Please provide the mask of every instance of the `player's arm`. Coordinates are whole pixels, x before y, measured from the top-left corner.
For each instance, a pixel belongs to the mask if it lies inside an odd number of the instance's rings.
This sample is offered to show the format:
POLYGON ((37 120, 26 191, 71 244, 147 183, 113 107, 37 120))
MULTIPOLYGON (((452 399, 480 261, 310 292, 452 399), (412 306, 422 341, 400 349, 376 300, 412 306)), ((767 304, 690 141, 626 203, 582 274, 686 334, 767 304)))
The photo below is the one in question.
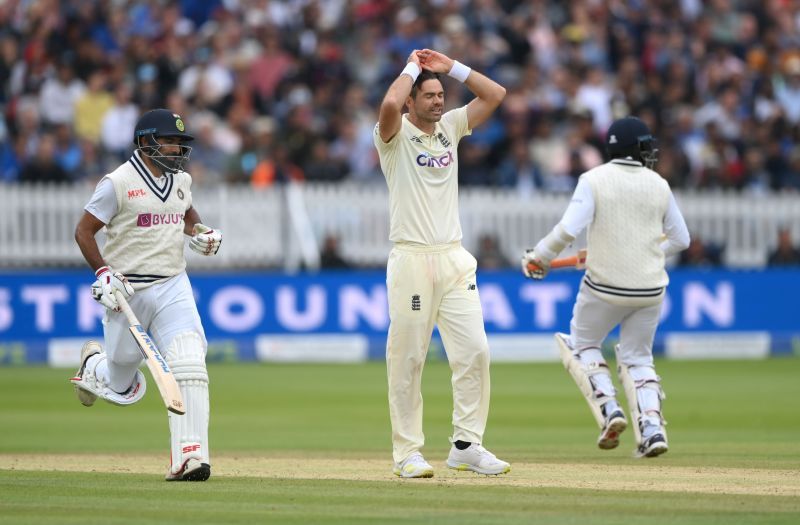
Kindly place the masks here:
POLYGON ((659 245, 667 258, 687 249, 690 243, 690 235, 684 219, 679 209, 675 200, 674 195, 670 194, 670 199, 669 206, 664 218, 663 225, 664 232, 666 239, 659 245))
POLYGON ((473 129, 486 121, 500 104, 506 95, 506 89, 502 86, 484 75, 434 50, 426 49, 419 52, 420 62, 423 68, 439 73, 444 73, 464 83, 476 97, 467 106, 468 129, 473 129))
POLYGON ((546 275, 550 267, 550 262, 588 226, 593 221, 595 206, 591 187, 585 178, 581 177, 570 202, 561 220, 550 233, 538 242, 535 248, 526 250, 522 258, 522 271, 527 278, 541 279, 546 275))
POLYGON ((418 51, 414 50, 409 56, 406 67, 390 86, 380 106, 379 113, 379 132, 381 140, 385 143, 389 142, 400 130, 402 119, 402 110, 411 91, 413 84, 422 69, 417 55, 418 51))
POLYGON ((95 236, 98 231, 106 225, 102 221, 87 211, 84 211, 83 215, 80 219, 75 230, 75 239, 85 259, 91 268, 95 271, 106 265, 99 248, 95 236))

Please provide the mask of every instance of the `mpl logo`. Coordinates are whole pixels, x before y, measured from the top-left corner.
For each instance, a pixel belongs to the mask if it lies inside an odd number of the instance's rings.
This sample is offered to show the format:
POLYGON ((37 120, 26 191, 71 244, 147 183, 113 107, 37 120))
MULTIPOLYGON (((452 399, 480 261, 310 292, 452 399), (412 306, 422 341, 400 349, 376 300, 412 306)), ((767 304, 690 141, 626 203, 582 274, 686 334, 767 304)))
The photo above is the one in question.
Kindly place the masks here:
POLYGON ((150 227, 152 224, 152 213, 140 213, 137 218, 137 226, 142 227, 150 227))
POLYGON ((127 195, 128 199, 131 200, 138 197, 143 197, 147 195, 147 193, 145 189, 135 189, 131 190, 128 190, 127 195))
POLYGON ((447 167, 454 161, 453 152, 448 150, 446 153, 438 157, 434 157, 427 153, 420 154, 416 159, 416 161, 419 166, 436 168, 443 168, 447 167))

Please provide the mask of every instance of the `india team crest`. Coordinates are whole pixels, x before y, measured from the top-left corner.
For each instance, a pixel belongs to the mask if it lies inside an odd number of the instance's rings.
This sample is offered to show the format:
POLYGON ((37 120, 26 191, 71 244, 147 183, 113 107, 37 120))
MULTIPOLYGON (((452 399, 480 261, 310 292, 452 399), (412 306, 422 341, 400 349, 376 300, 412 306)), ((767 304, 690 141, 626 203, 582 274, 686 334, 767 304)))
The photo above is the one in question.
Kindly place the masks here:
POLYGON ((182 132, 185 130, 185 126, 181 118, 178 117, 176 120, 175 124, 177 129, 181 132, 182 132))

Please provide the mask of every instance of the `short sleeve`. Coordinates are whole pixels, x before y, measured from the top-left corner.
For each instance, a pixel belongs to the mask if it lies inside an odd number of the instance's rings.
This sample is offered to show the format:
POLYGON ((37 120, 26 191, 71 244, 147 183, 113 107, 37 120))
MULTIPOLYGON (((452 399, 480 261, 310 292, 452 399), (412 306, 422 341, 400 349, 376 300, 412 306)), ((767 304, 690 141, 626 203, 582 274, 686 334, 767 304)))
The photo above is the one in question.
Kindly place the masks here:
POLYGON ((112 181, 106 177, 99 182, 89 202, 83 209, 105 224, 109 224, 112 219, 118 212, 118 205, 116 195, 112 181))
POLYGON ((471 135, 472 131, 468 126, 467 106, 463 106, 452 110, 444 114, 442 118, 442 124, 447 127, 452 134, 456 141, 458 141, 465 136, 471 135))

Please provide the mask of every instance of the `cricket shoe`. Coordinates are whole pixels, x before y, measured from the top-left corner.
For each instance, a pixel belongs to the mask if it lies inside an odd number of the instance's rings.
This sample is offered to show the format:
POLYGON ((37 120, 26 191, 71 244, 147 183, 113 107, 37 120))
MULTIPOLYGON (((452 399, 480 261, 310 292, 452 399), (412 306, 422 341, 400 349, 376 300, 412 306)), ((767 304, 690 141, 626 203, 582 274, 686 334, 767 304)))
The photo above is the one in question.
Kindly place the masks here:
POLYGON ((454 445, 451 448, 447 461, 447 466, 452 469, 463 471, 471 471, 485 475, 497 475, 506 473, 511 470, 510 464, 501 460, 478 443, 472 443, 466 449, 460 450, 454 445))
POLYGON ((608 450, 616 448, 619 444, 619 436, 627 427, 627 422, 622 410, 616 408, 608 417, 597 441, 599 449, 608 450))
POLYGON ((403 478, 432 478, 434 474, 433 468, 424 458, 420 452, 414 453, 403 461, 394 465, 393 472, 395 475, 403 478))
POLYGON ((85 343, 81 350, 81 358, 79 368, 75 376, 70 380, 74 385, 78 399, 83 405, 88 407, 93 405, 97 399, 97 395, 88 390, 81 387, 85 374, 93 374, 85 369, 89 358, 102 352, 102 347, 98 342, 90 340, 85 343))
POLYGON ((643 442, 639 445, 634 453, 635 457, 656 457, 668 451, 668 446, 665 435, 661 431, 657 431, 649 435, 649 437, 643 439, 643 442))
POLYGON ((198 458, 189 458, 184 463, 181 469, 174 474, 170 468, 167 473, 165 480, 168 481, 205 481, 210 477, 211 471, 210 465, 207 463, 202 463, 198 458))

